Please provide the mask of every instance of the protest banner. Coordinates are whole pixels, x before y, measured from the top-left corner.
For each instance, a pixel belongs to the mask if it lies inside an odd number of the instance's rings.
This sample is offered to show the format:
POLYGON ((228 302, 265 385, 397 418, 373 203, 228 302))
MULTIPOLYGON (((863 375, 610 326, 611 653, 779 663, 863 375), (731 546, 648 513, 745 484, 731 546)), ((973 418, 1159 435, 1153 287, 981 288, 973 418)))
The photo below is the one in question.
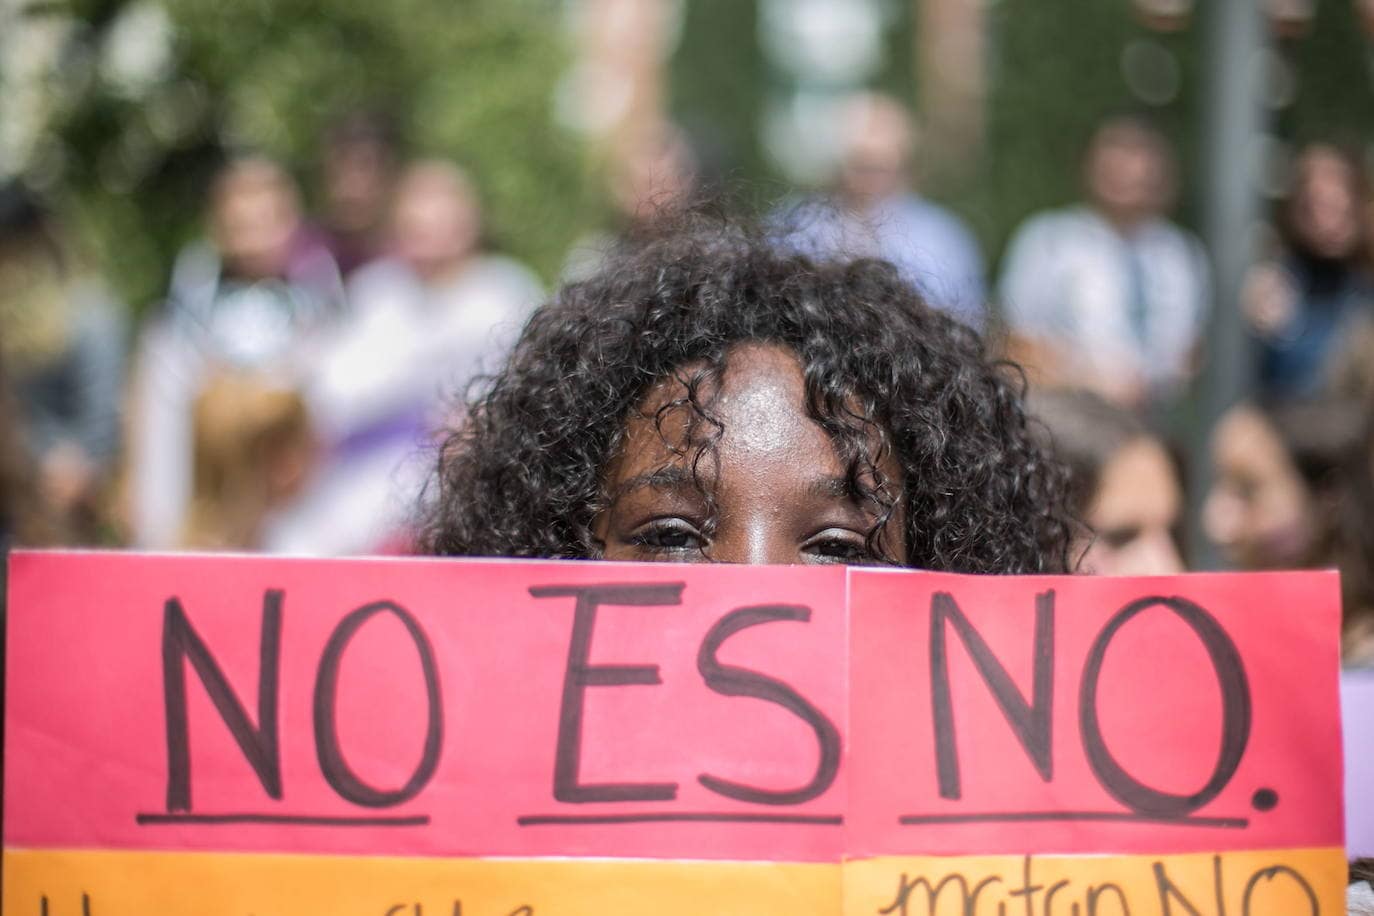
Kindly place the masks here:
POLYGON ((891 570, 500 561, 348 560, 28 553, 11 558, 7 664, 3 901, 5 914, 480 914, 874 913, 1337 914, 1344 901, 1336 577, 1322 573, 1187 576, 1178 578, 976 577, 891 570))

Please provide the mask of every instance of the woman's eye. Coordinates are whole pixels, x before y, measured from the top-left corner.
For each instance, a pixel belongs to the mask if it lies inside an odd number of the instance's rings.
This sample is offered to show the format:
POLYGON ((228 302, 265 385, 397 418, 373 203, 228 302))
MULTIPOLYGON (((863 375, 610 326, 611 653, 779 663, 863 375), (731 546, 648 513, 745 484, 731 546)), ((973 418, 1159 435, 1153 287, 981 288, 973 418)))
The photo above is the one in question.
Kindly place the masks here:
POLYGON ((1098 533, 1098 537, 1110 548, 1118 550, 1125 547, 1139 538, 1142 532, 1139 527, 1129 527, 1112 528, 1103 530, 1098 533))
POLYGON ((843 535, 822 535, 815 538, 805 546, 807 552, 833 562, 856 564, 871 562, 874 557, 868 548, 866 538, 856 533, 843 535))
POLYGON ((680 519, 661 519, 647 524, 631 534, 628 539, 632 545, 650 551, 668 552, 700 549, 704 543, 704 539, 694 525, 680 519))

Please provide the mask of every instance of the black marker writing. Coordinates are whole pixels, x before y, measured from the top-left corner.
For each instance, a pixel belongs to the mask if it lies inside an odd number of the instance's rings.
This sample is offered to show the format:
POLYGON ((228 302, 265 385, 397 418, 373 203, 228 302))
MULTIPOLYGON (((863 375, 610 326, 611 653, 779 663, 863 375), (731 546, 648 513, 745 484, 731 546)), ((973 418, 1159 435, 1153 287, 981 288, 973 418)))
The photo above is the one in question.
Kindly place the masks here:
MULTIPOLYGON (((89 895, 83 892, 81 899, 81 910, 82 916, 91 916, 91 908, 89 895)), ((49 903, 46 894, 40 897, 40 916, 49 916, 49 903)))
POLYGON ((162 654, 168 772, 166 804, 168 811, 189 811, 191 806, 189 738, 185 669, 184 661, 190 661, 214 706, 253 769, 265 792, 274 800, 282 797, 278 732, 278 690, 282 604, 282 591, 270 590, 264 594, 259 655, 258 690, 258 722, 254 725, 209 649, 191 625, 179 599, 173 596, 165 601, 162 640, 162 654))
POLYGON ((553 794, 557 801, 575 803, 621 801, 663 801, 676 799, 676 783, 615 783, 585 784, 580 781, 581 743, 586 688, 661 684, 658 665, 592 665, 589 660, 591 643, 598 607, 602 605, 643 607, 680 605, 684 583, 662 584, 619 584, 580 586, 539 586, 529 588, 533 597, 574 597, 576 602, 561 704, 554 773, 553 794))
POLYGON ((776 790, 753 787, 706 774, 697 777, 703 786, 726 797, 748 802, 777 805, 799 804, 823 794, 833 783, 838 773, 841 755, 841 735, 833 722, 789 685, 779 680, 748 669, 720 664, 716 655, 727 638, 742 630, 775 621, 809 622, 811 611, 806 607, 791 605, 761 605, 740 608, 728 614, 715 624, 704 639, 698 654, 698 669, 708 687, 722 695, 751 697, 774 703, 788 710, 806 722, 815 733, 819 748, 819 758, 813 778, 803 786, 789 790, 776 790))
POLYGON ((938 903, 947 886, 958 886, 960 904, 958 912, 971 915, 976 912, 979 896, 990 884, 1001 883, 1001 879, 994 876, 986 877, 971 888, 968 879, 957 873, 948 875, 937 883, 933 883, 924 877, 909 879, 904 872, 900 878, 898 891, 892 903, 878 910, 878 914, 906 916, 921 912, 932 914, 936 913, 938 903), (924 911, 910 909, 912 892, 921 888, 925 893, 926 907, 924 911))
MULTIPOLYGON (((424 910, 421 903, 407 904, 395 904, 385 911, 384 916, 423 916, 424 910)), ((534 908, 527 904, 518 906, 507 915, 509 916, 534 916, 534 908)), ((463 916, 463 906, 461 900, 454 900, 450 916, 463 916)))
POLYGON ((1252 711, 1248 681, 1238 649, 1218 621, 1199 605, 1179 597, 1145 597, 1128 604, 1107 623, 1094 642, 1085 665, 1081 687, 1079 718, 1083 744, 1089 763, 1106 792, 1134 811, 1155 816, 1181 816, 1191 813, 1211 801, 1225 788, 1241 762, 1249 738, 1252 711), (1098 716, 1097 689, 1105 656, 1113 638, 1128 621, 1154 606, 1166 608, 1182 619, 1199 636, 1215 671, 1222 698, 1222 742, 1211 777, 1199 791, 1188 795, 1171 794, 1147 786, 1128 774, 1111 753, 1102 734, 1098 716))
POLYGON ((939 592, 932 595, 929 644, 931 687, 939 792, 942 798, 958 799, 962 796, 950 682, 946 630, 946 621, 954 627, 1007 721, 1043 780, 1049 782, 1053 777, 1052 742, 1054 647, 1054 592, 1048 591, 1036 596, 1033 684, 1031 701, 1027 702, 1001 662, 948 593, 939 592))
POLYGON ((413 616, 403 608, 391 601, 379 601, 362 606, 345 617, 334 630, 323 653, 317 674, 313 710, 317 756, 325 778, 340 796, 357 804, 369 807, 386 807, 399 804, 415 796, 428 782, 437 768, 443 739, 442 703, 437 667, 428 637, 413 616), (343 653, 359 628, 371 618, 379 613, 390 613, 402 623, 418 650, 425 684, 428 717, 422 755, 411 776, 401 788, 390 791, 378 789, 363 782, 348 766, 339 744, 336 717, 336 705, 339 671, 343 653))
POLYGON ((1252 897, 1261 880, 1272 882, 1281 875, 1297 885, 1303 892, 1309 905, 1311 916, 1317 916, 1320 911, 1318 900, 1314 891, 1310 884, 1299 872, 1288 866, 1278 865, 1258 871, 1252 875, 1246 885, 1242 900, 1242 916, 1250 916, 1252 897))
MULTIPOLYGON (((1076 916, 1131 916, 1132 912, 1176 916, 1252 916, 1277 912, 1275 898, 1265 895, 1267 888, 1281 886, 1284 901, 1292 900, 1295 888, 1305 899, 1307 908, 1295 913, 1290 904, 1283 910, 1284 916, 1320 916, 1317 894, 1305 876, 1295 868, 1282 864, 1268 865, 1250 873, 1237 900, 1238 882, 1227 881, 1223 873, 1225 858, 1221 855, 1212 856, 1212 901, 1186 895, 1170 877, 1168 861, 1152 861, 1150 868, 1154 884, 1092 881, 1100 872, 1085 858, 1076 876, 1055 881, 1046 888, 1032 879, 1038 859, 1029 855, 1024 857, 1021 882, 1004 881, 999 869, 972 874, 957 870, 958 859, 949 860, 956 870, 920 874, 899 873, 896 891, 886 904, 872 911, 883 916, 934 916, 938 913, 972 916, 985 912, 1006 916, 1021 911, 1026 916, 1051 916, 1070 912, 1076 916), (1046 892, 1038 907, 1034 897, 1041 890, 1046 892), (1017 898, 1024 898, 1024 907, 1018 906, 1017 898)), ((1208 893, 1194 883, 1192 868, 1187 868, 1191 893, 1208 893)), ((1244 852, 1239 855, 1244 862, 1251 853, 1244 852)))

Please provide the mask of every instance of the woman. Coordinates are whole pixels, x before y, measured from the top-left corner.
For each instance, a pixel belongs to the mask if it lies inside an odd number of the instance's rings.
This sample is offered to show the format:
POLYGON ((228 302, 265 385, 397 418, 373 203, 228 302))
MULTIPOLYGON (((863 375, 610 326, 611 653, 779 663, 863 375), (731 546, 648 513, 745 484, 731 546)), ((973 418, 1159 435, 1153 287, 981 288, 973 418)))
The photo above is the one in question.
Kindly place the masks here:
POLYGON ((1278 220, 1284 251, 1274 262, 1258 265, 1247 280, 1243 307, 1260 341, 1260 382, 1265 395, 1272 400, 1310 397, 1320 392, 1329 360, 1351 327, 1374 316, 1374 278, 1370 275, 1368 249, 1362 214, 1366 193, 1361 165, 1356 157, 1328 144, 1317 143, 1306 146, 1295 161, 1291 190, 1278 220))
POLYGON ((120 444, 120 393, 124 371, 124 325, 121 306, 82 265, 60 224, 38 199, 18 185, 0 187, 0 358, 7 366, 14 402, 15 446, 25 448, 33 473, 31 502, 41 504, 51 529, 48 539, 54 543, 91 544, 106 539, 108 490, 120 444))
POLYGON ((877 563, 976 573, 1060 572, 1066 568, 1071 528, 1064 506, 1064 474, 1029 435, 1017 386, 1002 367, 990 363, 979 336, 927 307, 890 265, 880 261, 819 262, 781 252, 770 240, 736 227, 698 221, 635 244, 613 256, 596 278, 567 286, 529 322, 504 373, 496 377, 443 449, 424 545, 439 554, 755 563, 877 563))
POLYGON ((1344 661, 1349 665, 1374 664, 1374 524, 1374 413, 1359 403, 1341 400, 1317 400, 1264 409, 1243 404, 1225 414, 1214 432, 1212 446, 1215 481, 1204 506, 1203 529, 1237 567, 1248 570, 1338 567, 1342 576, 1344 661))
POLYGON ((1073 514, 1088 525, 1073 555, 1079 557, 1078 572, 1102 575, 1171 575, 1185 572, 1175 538, 1183 506, 1182 490, 1175 467, 1163 444, 1133 415, 1088 390, 1052 389, 1034 391, 1027 400, 1035 419, 1043 423, 1055 455, 1070 468, 1070 503, 1073 514))
POLYGON ((338 554, 374 553, 389 547, 401 532, 409 534, 411 511, 428 473, 427 435, 443 417, 442 395, 501 364, 521 327, 544 295, 534 275, 518 261, 486 250, 482 243, 482 215, 476 187, 458 166, 440 159, 412 163, 399 178, 389 220, 389 254, 356 270, 348 286, 352 313, 325 346, 307 393, 324 449, 322 472, 303 500, 310 507, 276 547, 291 552, 338 554))

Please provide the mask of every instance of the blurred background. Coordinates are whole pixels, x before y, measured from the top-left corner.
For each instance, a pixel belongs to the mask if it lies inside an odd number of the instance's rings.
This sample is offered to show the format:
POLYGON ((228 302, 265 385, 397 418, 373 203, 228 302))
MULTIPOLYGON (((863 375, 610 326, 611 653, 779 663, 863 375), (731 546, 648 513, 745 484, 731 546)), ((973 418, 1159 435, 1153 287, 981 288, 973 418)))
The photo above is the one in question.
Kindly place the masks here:
POLYGON ((1026 365, 1049 441, 1075 467, 1078 510, 1095 530, 1083 543, 1085 571, 1112 573, 1339 565, 1345 573, 1352 658, 1374 644, 1374 275, 1374 3, 1369 0, 259 0, 0 0, 0 529, 7 543, 262 550, 316 554, 404 551, 435 428, 460 419, 458 391, 498 362, 525 318, 559 282, 594 270, 607 246, 657 213, 705 193, 767 219, 806 250, 886 256, 940 308, 987 332, 991 345, 1026 365))

